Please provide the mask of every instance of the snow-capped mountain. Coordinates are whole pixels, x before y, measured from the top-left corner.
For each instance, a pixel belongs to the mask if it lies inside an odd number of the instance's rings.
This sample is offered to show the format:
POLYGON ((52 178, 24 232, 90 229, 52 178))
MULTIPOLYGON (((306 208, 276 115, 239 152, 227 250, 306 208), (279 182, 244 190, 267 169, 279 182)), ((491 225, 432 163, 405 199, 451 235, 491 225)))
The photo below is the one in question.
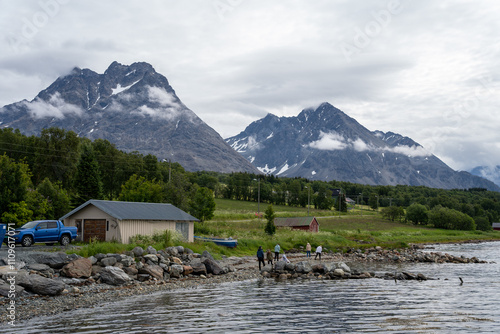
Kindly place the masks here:
POLYGON ((127 66, 114 61, 102 75, 88 69, 74 68, 68 75, 62 76, 30 101, 25 100, 0 108, 0 123, 2 127, 19 128, 25 135, 39 135, 42 128, 58 127, 74 131, 80 136, 92 139, 103 138, 115 144, 117 148, 128 152, 137 151, 143 154, 154 154, 160 159, 168 159, 180 163, 185 169, 190 171, 203 170, 226 172, 242 171, 249 172, 258 172, 255 168, 231 148, 217 133, 181 102, 165 76, 156 72, 150 64, 142 62, 127 66))
POLYGON ((263 118, 250 124, 245 130, 236 136, 226 139, 229 144, 262 172, 285 177, 303 177, 315 180, 338 180, 371 185, 422 185, 437 188, 462 188, 481 187, 500 192, 500 187, 485 179, 463 172, 454 171, 443 162, 410 138, 392 132, 370 131, 340 110, 328 103, 323 103, 319 107, 304 109, 297 117, 280 117, 270 114, 263 118))

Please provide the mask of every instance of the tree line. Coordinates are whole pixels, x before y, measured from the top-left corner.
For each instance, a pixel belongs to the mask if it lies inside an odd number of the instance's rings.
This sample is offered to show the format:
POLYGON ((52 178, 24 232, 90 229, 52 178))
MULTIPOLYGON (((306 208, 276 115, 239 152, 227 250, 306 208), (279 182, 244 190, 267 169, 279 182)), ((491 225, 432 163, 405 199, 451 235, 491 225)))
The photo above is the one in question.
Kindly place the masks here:
POLYGON ((180 164, 163 160, 159 161, 155 155, 121 151, 108 141, 101 139, 91 140, 78 137, 76 133, 56 128, 44 129, 39 136, 24 136, 17 130, 6 128, 0 130, 0 209, 2 221, 50 218, 60 217, 89 199, 101 199, 150 202, 168 202, 202 220, 212 219, 215 208, 213 197, 301 207, 312 207, 324 210, 347 211, 349 203, 368 205, 374 209, 380 209, 388 219, 409 221, 415 224, 430 224, 438 227, 468 229, 491 229, 491 223, 500 221, 500 193, 480 188, 447 190, 417 186, 373 186, 340 181, 313 181, 303 178, 281 178, 276 176, 238 172, 227 174, 206 171, 188 172, 180 164), (440 223, 446 221, 462 221, 458 224, 440 223), (415 210, 422 214, 414 215, 415 210))

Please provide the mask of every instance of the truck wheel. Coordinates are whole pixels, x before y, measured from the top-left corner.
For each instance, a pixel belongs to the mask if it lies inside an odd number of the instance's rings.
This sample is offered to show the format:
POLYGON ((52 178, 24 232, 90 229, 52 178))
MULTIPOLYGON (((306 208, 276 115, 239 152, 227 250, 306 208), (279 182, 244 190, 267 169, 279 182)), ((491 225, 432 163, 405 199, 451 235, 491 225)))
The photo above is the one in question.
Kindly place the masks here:
POLYGON ((69 236, 67 235, 63 235, 60 240, 60 244, 63 246, 67 246, 70 242, 71 241, 69 236))
POLYGON ((33 243, 33 238, 31 236, 27 235, 23 237, 21 243, 22 241, 22 246, 25 247, 30 247, 33 243))

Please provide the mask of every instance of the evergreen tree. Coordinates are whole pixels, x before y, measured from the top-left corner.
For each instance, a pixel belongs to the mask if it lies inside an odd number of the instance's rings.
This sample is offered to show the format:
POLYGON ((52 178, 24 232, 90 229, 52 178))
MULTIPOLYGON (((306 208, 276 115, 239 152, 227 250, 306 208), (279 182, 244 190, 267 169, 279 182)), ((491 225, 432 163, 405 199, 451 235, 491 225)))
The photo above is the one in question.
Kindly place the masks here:
POLYGON ((92 148, 90 145, 84 145, 77 168, 77 171, 75 177, 75 188, 77 192, 77 205, 81 204, 91 199, 102 199, 102 185, 99 167, 92 148))
POLYGON ((272 236, 273 235, 275 234, 276 230, 276 228, 274 224, 275 213, 273 209, 272 205, 269 205, 265 212, 264 218, 265 217, 267 221, 265 228, 265 233, 272 236))
POLYGON ((202 222, 212 219, 214 215, 216 205, 213 194, 212 190, 204 187, 199 187, 196 192, 195 195, 190 204, 190 212, 193 216, 197 218, 202 222))

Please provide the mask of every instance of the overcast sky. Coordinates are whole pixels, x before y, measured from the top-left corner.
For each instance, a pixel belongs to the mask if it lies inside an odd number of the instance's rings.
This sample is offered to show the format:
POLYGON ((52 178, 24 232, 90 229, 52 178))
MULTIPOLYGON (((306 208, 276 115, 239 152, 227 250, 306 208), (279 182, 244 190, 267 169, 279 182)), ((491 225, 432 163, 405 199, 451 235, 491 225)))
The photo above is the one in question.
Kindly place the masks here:
POLYGON ((127 65, 140 61, 150 62, 158 73, 165 75, 181 100, 203 120, 225 138, 236 135, 252 122, 270 113, 280 116, 296 116, 303 109, 326 101, 340 109, 370 130, 392 131, 414 139, 454 169, 466 170, 476 166, 500 164, 500 48, 500 1, 407 0, 359 1, 294 0, 278 1, 250 0, 135 1, 53 0, 20 1, 0 0, 0 106, 26 99, 31 100, 58 77, 67 73, 76 66, 102 73, 114 60, 127 65))

